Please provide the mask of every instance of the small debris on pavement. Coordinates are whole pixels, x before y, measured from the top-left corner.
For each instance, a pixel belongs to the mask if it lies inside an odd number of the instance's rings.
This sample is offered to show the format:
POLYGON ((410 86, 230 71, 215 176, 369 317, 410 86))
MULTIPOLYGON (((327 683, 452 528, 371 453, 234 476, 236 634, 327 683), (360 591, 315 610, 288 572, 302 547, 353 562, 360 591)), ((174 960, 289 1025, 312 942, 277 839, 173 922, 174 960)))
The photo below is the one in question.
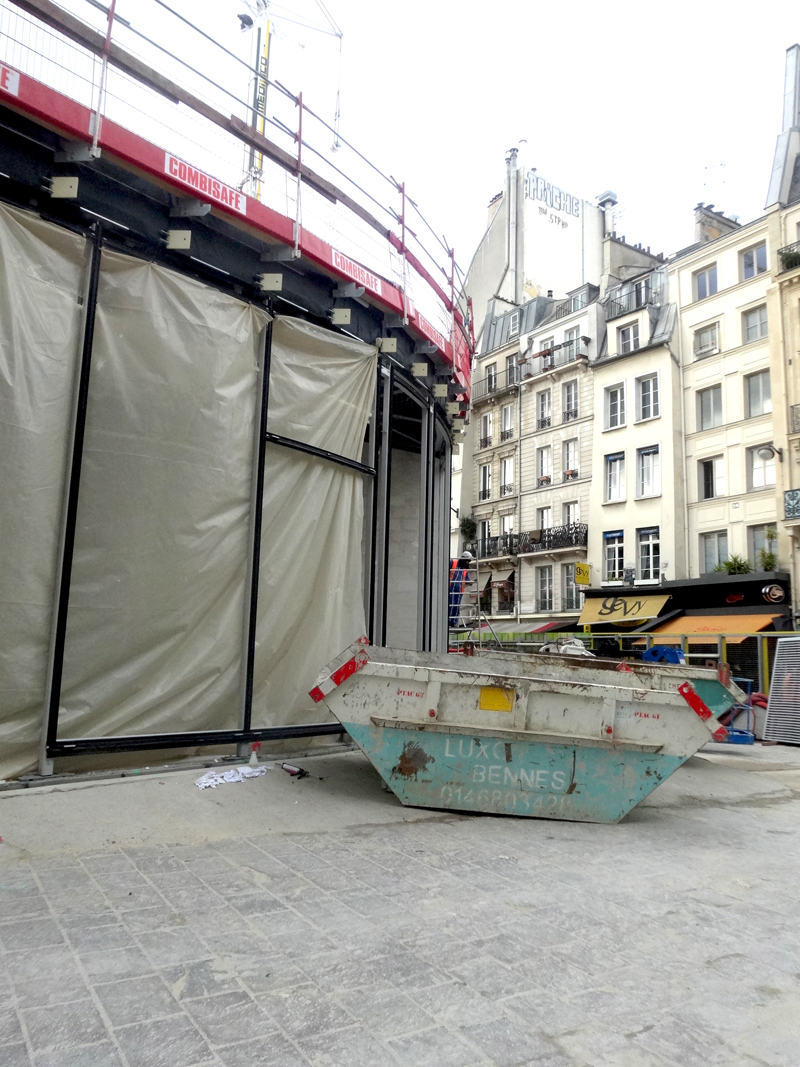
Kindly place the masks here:
POLYGON ((321 781, 324 780, 319 776, 313 775, 305 769, 286 763, 281 763, 277 765, 280 767, 293 778, 300 779, 307 777, 314 777, 321 781))
POLYGON ((268 768, 264 766, 259 766, 255 768, 248 766, 241 766, 222 772, 211 770, 195 781, 199 789, 214 788, 223 783, 235 783, 266 774, 268 768))

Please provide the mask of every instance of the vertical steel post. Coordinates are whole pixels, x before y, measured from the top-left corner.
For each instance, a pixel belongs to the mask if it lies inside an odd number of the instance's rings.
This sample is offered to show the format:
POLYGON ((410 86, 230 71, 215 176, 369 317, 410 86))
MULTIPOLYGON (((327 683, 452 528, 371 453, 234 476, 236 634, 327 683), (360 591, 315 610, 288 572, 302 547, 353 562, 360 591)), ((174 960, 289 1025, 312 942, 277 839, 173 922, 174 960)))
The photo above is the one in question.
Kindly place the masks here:
POLYGON ((294 243, 293 256, 298 259, 301 254, 300 247, 301 225, 301 201, 302 179, 301 173, 302 167, 302 138, 303 116, 303 104, 302 91, 298 95, 296 103, 299 109, 298 132, 296 136, 297 142, 297 170, 296 177, 297 181, 296 198, 296 217, 294 227, 294 243))
POLYGON ((388 552, 390 483, 392 369, 389 363, 379 363, 378 370, 376 434, 376 445, 377 453, 375 463, 376 473, 373 501, 373 545, 371 579, 371 601, 372 605, 369 636, 372 644, 384 646, 386 634, 386 591, 388 552))
POLYGON ((50 748, 57 738, 67 621, 86 421, 93 341, 102 253, 103 231, 101 222, 92 225, 91 257, 84 299, 80 358, 76 376, 72 423, 69 442, 69 465, 65 481, 55 585, 39 758, 39 774, 52 774, 52 762, 49 757, 50 748))
MULTIPOLYGON (((239 725, 243 731, 251 730, 254 664, 257 630, 259 576, 266 446, 273 323, 271 318, 263 332, 256 388, 257 401, 254 416, 254 437, 249 536, 248 541, 248 565, 245 589, 245 604, 243 638, 243 662, 240 718, 239 725)), ((244 755, 247 746, 244 742, 239 748, 239 755, 244 755)))

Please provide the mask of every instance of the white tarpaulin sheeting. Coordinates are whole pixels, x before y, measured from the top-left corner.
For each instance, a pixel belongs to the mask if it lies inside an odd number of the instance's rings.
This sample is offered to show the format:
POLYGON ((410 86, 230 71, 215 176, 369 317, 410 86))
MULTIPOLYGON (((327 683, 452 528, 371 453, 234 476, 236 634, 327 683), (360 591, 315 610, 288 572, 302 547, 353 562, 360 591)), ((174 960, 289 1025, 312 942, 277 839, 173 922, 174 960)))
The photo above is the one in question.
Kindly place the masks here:
POLYGON ((36 762, 44 696, 64 476, 81 321, 80 297, 85 283, 86 240, 35 216, 0 205, 0 779, 31 768, 36 762))
POLYGON ((266 313, 231 296, 160 266, 104 251, 99 290, 66 641, 58 736, 63 738, 237 727, 238 721, 258 351, 266 313))
MULTIPOLYGON (((258 359, 268 318, 263 310, 157 265, 104 250, 99 286, 65 648, 58 738, 236 728, 239 724, 258 359)), ((86 278, 85 240, 23 213, 0 208, 0 534, 0 776, 11 776, 35 765, 44 697, 59 528, 80 335, 80 295, 86 278)), ((320 666, 364 631, 363 570, 364 475, 325 459, 270 444, 266 456, 253 716, 256 727, 319 720, 319 712, 307 696, 320 666)), ((268 430, 359 460, 375 388, 377 349, 300 320, 279 317, 273 327, 268 430)))
MULTIPOLYGON (((365 631, 365 619, 362 590, 363 548, 364 475, 335 463, 270 444, 267 449, 264 489, 253 710, 254 727, 321 720, 320 710, 308 696, 321 666, 365 631)), ((277 317, 273 325, 268 430, 359 461, 375 389, 377 349, 301 320, 277 317)))

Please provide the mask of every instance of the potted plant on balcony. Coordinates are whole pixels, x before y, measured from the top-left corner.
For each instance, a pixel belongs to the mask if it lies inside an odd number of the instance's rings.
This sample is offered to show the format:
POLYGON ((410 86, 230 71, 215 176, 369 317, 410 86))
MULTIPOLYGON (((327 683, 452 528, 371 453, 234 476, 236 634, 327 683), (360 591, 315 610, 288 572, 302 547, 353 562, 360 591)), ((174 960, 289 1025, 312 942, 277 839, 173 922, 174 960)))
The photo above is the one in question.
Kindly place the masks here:
POLYGON ((538 485, 540 486, 549 485, 551 482, 551 476, 547 475, 543 475, 538 477, 538 485))
POLYGON ((477 529, 477 523, 473 516, 463 516, 460 521, 460 531, 466 544, 476 539, 477 529))
POLYGON ((800 247, 794 246, 790 246, 784 250, 778 250, 782 263, 783 270, 790 270, 800 266, 800 247))

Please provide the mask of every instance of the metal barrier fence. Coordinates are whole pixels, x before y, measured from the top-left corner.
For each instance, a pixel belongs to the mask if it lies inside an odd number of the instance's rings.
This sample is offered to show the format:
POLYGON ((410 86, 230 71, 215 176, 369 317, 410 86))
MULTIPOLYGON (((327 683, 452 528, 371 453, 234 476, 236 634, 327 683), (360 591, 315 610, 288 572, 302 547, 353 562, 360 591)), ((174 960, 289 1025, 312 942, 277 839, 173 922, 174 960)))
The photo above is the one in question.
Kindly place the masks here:
POLYGON ((622 634, 618 633, 548 632, 537 634, 508 631, 508 625, 496 620, 490 628, 486 626, 479 631, 451 634, 450 650, 461 652, 467 643, 486 651, 498 650, 537 653, 544 645, 577 640, 596 655, 623 660, 638 660, 646 650, 660 644, 681 648, 688 665, 717 668, 728 663, 733 676, 751 680, 753 692, 768 693, 779 638, 800 636, 799 631, 769 632, 729 635, 709 635, 707 640, 700 641, 697 634, 670 634, 668 643, 657 634, 645 633, 622 634))

